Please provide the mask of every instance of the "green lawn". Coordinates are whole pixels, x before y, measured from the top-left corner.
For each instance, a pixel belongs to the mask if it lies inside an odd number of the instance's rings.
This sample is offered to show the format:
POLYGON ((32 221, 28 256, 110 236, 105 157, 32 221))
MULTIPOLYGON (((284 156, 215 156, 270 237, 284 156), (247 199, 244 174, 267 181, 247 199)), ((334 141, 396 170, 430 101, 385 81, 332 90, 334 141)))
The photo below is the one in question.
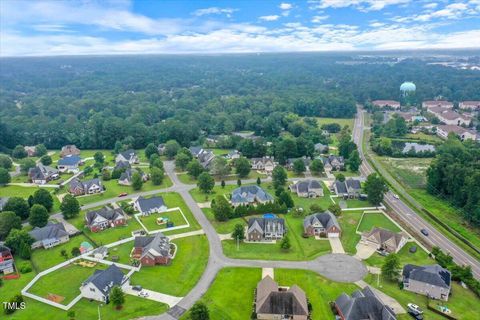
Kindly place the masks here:
POLYGON ((118 184, 118 180, 114 179, 107 181, 102 181, 106 189, 104 193, 85 196, 79 197, 77 198, 80 204, 82 205, 99 201, 110 198, 117 197, 121 193, 125 192, 129 194, 145 191, 148 191, 170 187, 172 183, 166 175, 161 185, 153 185, 151 180, 145 182, 140 190, 135 190, 130 186, 124 186, 118 184))
MULTIPOLYGON (((471 291, 463 288, 456 282, 452 282, 452 295, 448 302, 442 302, 440 303, 452 310, 452 315, 458 316, 458 319, 477 319, 480 312, 479 298, 471 291)), ((377 287, 377 276, 369 274, 364 280, 372 286, 377 288, 389 295, 393 297, 404 307, 409 303, 414 303, 420 306, 421 309, 424 310, 424 319, 434 319, 443 320, 445 318, 432 312, 427 309, 426 304, 427 300, 425 296, 400 289, 397 283, 393 283, 382 279, 380 282, 380 288, 377 287)), ((438 301, 433 301, 432 304, 435 305, 438 301)), ((407 316, 406 319, 410 319, 407 316)))
POLYGON ((59 245, 49 249, 37 249, 33 250, 32 255, 32 260, 39 270, 42 271, 54 266, 66 260, 61 254, 61 250, 65 249, 71 259, 71 250, 75 247, 79 247, 81 243, 85 241, 90 242, 86 237, 82 235, 77 235, 79 236, 72 237, 69 242, 59 245))
POLYGON ((188 224, 187 223, 178 209, 174 211, 166 212, 162 213, 158 213, 152 214, 148 216, 139 216, 140 221, 144 224, 148 231, 152 231, 166 228, 166 224, 161 225, 157 224, 157 218, 168 218, 168 222, 173 222, 175 227, 180 226, 188 224))
POLYGON ((133 241, 130 241, 111 248, 109 248, 109 253, 106 259, 109 260, 113 261, 112 257, 114 256, 118 256, 118 260, 114 261, 116 262, 128 265, 132 264, 131 263, 130 254, 132 250, 134 245, 133 241))
POLYGON ((361 216, 363 212, 361 211, 343 211, 341 215, 337 219, 339 223, 342 230, 342 234, 341 239, 342 244, 346 253, 352 254, 352 255, 356 253, 356 246, 361 237, 360 235, 356 234, 356 229, 360 220, 361 216))
MULTIPOLYGON (((407 264, 424 265, 433 264, 437 263, 429 257, 427 252, 426 252, 414 242, 408 242, 398 253, 398 257, 399 257, 402 265, 407 264), (414 246, 418 247, 416 253, 410 253, 409 249, 414 246)), ((375 252, 371 257, 364 261, 369 265, 380 267, 382 266, 385 260, 385 257, 375 252)))
POLYGON ((426 171, 430 164, 433 158, 402 158, 380 157, 375 157, 387 170, 392 175, 405 187, 409 189, 412 188, 424 188, 426 185, 426 171))
POLYGON ((179 207, 184 214, 190 225, 190 227, 176 230, 167 231, 163 232, 168 235, 188 232, 201 229, 199 224, 184 201, 180 194, 172 192, 157 194, 162 196, 168 208, 179 207))
POLYGON ((31 293, 47 299, 47 294, 54 294, 62 296, 66 299, 60 303, 66 305, 77 296, 80 294, 79 288, 84 281, 93 274, 96 269, 106 269, 107 265, 99 264, 92 268, 70 264, 40 278, 28 291, 31 293))
MULTIPOLYGON (((194 178, 190 176, 186 173, 177 173, 177 175, 179 179, 182 183, 189 184, 195 184, 198 182, 194 178)), ((256 171, 251 171, 247 177, 241 179, 243 182, 243 180, 252 179, 257 179, 259 176, 261 180, 262 179, 266 178, 267 176, 256 171)), ((239 179, 238 175, 234 174, 234 170, 232 170, 231 174, 223 178, 223 179, 217 176, 214 176, 215 180, 218 182, 222 180, 227 181, 237 180, 239 179)))
POLYGON ((358 232, 366 232, 371 230, 372 228, 377 227, 389 230, 395 232, 401 231, 399 227, 395 224, 382 213, 365 213, 362 219, 358 228, 358 232))
POLYGON ((438 144, 443 143, 443 140, 439 137, 436 135, 428 135, 422 132, 420 132, 413 134, 414 133, 410 133, 405 136, 405 138, 410 139, 418 140, 427 142, 432 143, 438 144))
POLYGON ((353 130, 354 122, 354 118, 331 118, 317 117, 317 122, 320 127, 324 124, 338 123, 342 128, 346 125, 351 129, 349 130, 353 130))
MULTIPOLYGON (((310 206, 313 204, 315 204, 319 205, 322 209, 326 210, 329 206, 333 204, 332 199, 331 201, 330 194, 331 194, 327 187, 322 183, 324 193, 324 197, 312 198, 308 198, 298 197, 295 193, 291 193, 291 195, 295 205, 296 206, 303 208, 303 209, 308 211, 310 206)), ((274 193, 273 189, 271 193, 274 193)))
POLYGON ((339 204, 342 203, 346 205, 346 208, 363 208, 372 207, 372 205, 367 201, 356 199, 348 199, 344 200, 343 198, 336 197, 332 197, 335 202, 339 204))
POLYGON ((205 202, 210 201, 216 197, 218 195, 223 195, 231 193, 234 189, 238 188, 238 186, 236 185, 227 185, 223 188, 220 186, 215 186, 212 191, 208 194, 206 194, 201 191, 197 188, 191 190, 190 193, 196 202, 201 203, 205 202))
POLYGON ((206 216, 217 232, 217 233, 221 234, 225 234, 230 233, 232 232, 235 225, 239 223, 243 225, 247 224, 246 223, 246 220, 242 218, 238 218, 227 220, 229 221, 221 222, 216 220, 213 214, 213 213, 212 209, 208 208, 203 208, 202 210, 203 212, 206 216))
POLYGON ((178 296, 185 296, 194 286, 200 278, 207 264, 209 253, 208 239, 203 235, 177 239, 171 242, 176 243, 178 251, 175 258, 169 266, 162 266, 142 267, 141 271, 133 274, 131 280, 132 285, 142 285, 144 288, 154 290, 163 293, 178 296))
POLYGON ((280 248, 280 239, 275 244, 263 243, 247 243, 241 242, 239 245, 239 250, 237 250, 236 241, 232 240, 226 240, 222 241, 223 250, 226 256, 234 258, 247 259, 274 260, 310 260, 320 256, 331 252, 330 244, 328 240, 316 240, 312 237, 306 238, 302 238, 303 228, 303 218, 295 218, 288 215, 280 215, 278 216, 284 218, 288 229, 288 237, 290 238, 291 248, 286 251, 280 248))
MULTIPOLYGON (((36 190, 42 189, 39 187, 33 187, 13 186, 0 186, 0 197, 21 197, 27 199, 31 194, 32 196, 36 190)), ((52 210, 52 212, 58 212, 60 207, 60 203, 58 199, 54 193, 54 188, 42 188, 47 190, 51 192, 53 197, 54 203, 52 210)))
MULTIPOLYGON (((261 279, 261 269, 255 268, 223 268, 218 274, 212 285, 201 300, 209 307, 211 320, 228 319, 249 319, 251 315, 254 299, 254 291, 258 283, 261 279)), ((341 293, 345 292, 350 293, 358 288, 352 284, 343 284, 330 281, 310 271, 285 269, 274 269, 274 279, 281 286, 291 286, 295 284, 304 290, 308 299, 312 305, 312 319, 316 320, 333 319, 333 314, 329 307, 328 302, 336 299, 341 293)), ((181 318, 182 319, 188 319, 188 313, 181 318)))
POLYGON ((140 224, 136 220, 135 218, 131 217, 127 222, 129 223, 125 226, 118 226, 113 228, 109 228, 102 231, 96 232, 91 232, 89 228, 83 227, 85 234, 94 240, 97 244, 99 246, 118 241, 127 238, 132 237, 132 232, 138 230, 143 230, 140 224))

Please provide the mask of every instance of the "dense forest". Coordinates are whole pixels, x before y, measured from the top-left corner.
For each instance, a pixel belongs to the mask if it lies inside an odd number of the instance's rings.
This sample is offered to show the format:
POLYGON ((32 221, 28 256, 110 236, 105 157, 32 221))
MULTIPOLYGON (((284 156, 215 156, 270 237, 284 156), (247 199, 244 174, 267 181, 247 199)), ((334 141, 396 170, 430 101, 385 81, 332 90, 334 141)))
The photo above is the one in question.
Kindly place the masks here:
POLYGON ((67 143, 73 143, 82 148, 113 148, 115 142, 127 138, 135 148, 145 147, 150 142, 158 143, 174 139, 186 147, 203 134, 228 134, 234 131, 249 130, 267 138, 278 136, 290 123, 291 116, 354 117, 355 103, 373 99, 394 99, 399 97, 399 86, 405 79, 417 83, 417 101, 442 96, 453 101, 480 99, 480 73, 428 64, 421 60, 407 59, 395 64, 375 63, 344 63, 355 60, 355 56, 307 53, 303 54, 282 54, 195 56, 147 56, 12 58, 0 59, 0 151, 9 151, 17 145, 33 145, 42 143, 49 148, 58 148, 67 143))

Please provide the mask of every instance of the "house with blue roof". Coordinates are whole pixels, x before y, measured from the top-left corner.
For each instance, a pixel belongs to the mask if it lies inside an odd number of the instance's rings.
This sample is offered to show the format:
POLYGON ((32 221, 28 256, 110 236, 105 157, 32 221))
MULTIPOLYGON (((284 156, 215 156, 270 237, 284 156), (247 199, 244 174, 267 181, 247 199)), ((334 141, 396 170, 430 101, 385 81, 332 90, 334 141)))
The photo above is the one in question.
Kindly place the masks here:
POLYGON ((62 158, 58 160, 58 166, 57 164, 58 169, 61 173, 68 172, 73 173, 77 173, 79 170, 79 166, 84 163, 82 163, 82 159, 77 155, 70 155, 62 158))

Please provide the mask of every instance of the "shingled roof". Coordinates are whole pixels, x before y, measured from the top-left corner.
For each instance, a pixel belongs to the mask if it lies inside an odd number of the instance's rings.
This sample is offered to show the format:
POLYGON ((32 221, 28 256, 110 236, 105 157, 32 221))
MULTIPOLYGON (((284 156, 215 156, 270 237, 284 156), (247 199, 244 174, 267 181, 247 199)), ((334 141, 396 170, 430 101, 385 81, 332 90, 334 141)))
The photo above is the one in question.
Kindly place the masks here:
POLYGON ((42 227, 43 228, 36 227, 31 231, 29 233, 35 240, 36 241, 42 241, 50 239, 57 239, 68 235, 64 226, 62 223, 58 223, 48 222, 46 226, 42 227))
POLYGON ((330 227, 335 226, 340 230, 341 229, 338 222, 336 218, 331 212, 327 210, 327 211, 320 213, 316 213, 305 217, 304 222, 304 228, 306 228, 319 222, 325 229, 329 229, 330 227))
POLYGON ((256 201, 266 202, 269 201, 273 201, 273 197, 268 193, 260 187, 255 185, 249 186, 243 186, 233 190, 231 199, 232 203, 252 203, 256 201))
POLYGON ((169 240, 164 234, 160 232, 152 236, 143 236, 135 237, 134 244, 134 248, 142 248, 142 253, 140 259, 148 255, 154 257, 160 257, 158 256, 167 257, 170 255, 170 244, 169 240))
POLYGON ((451 280, 451 272, 437 264, 436 265, 418 266, 410 264, 406 264, 403 269, 403 273, 402 273, 405 278, 414 280, 440 287, 446 288, 450 288, 451 280))
POLYGON ((108 295, 113 286, 121 286, 126 278, 123 272, 115 264, 111 264, 107 269, 103 270, 96 270, 93 275, 88 278, 83 284, 84 285, 91 283, 101 291, 104 295, 108 295))
POLYGON ((293 315, 301 315, 305 316, 308 315, 308 305, 305 293, 302 289, 295 285, 286 290, 279 291, 278 284, 269 276, 267 276, 258 283, 256 293, 256 314, 270 314, 293 315))
POLYGON ((361 290, 354 291, 351 296, 344 293, 338 297, 335 303, 337 310, 342 315, 344 320, 357 320, 361 319, 376 320, 396 320, 396 314, 388 306, 384 305, 378 297, 374 293, 371 288, 367 286, 361 290))

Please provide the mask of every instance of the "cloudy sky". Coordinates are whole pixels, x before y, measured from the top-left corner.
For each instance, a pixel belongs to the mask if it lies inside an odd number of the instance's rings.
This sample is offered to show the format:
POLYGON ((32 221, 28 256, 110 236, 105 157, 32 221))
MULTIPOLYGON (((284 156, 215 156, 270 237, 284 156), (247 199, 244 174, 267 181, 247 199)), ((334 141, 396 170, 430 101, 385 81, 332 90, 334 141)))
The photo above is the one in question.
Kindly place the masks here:
POLYGON ((438 48, 480 48, 480 0, 435 1, 427 0, 331 0, 277 1, 260 0, 254 1, 192 1, 102 0, 52 1, 32 0, 28 1, 0 0, 0 56, 108 54, 155 53, 217 53, 307 51, 415 49, 438 48))

